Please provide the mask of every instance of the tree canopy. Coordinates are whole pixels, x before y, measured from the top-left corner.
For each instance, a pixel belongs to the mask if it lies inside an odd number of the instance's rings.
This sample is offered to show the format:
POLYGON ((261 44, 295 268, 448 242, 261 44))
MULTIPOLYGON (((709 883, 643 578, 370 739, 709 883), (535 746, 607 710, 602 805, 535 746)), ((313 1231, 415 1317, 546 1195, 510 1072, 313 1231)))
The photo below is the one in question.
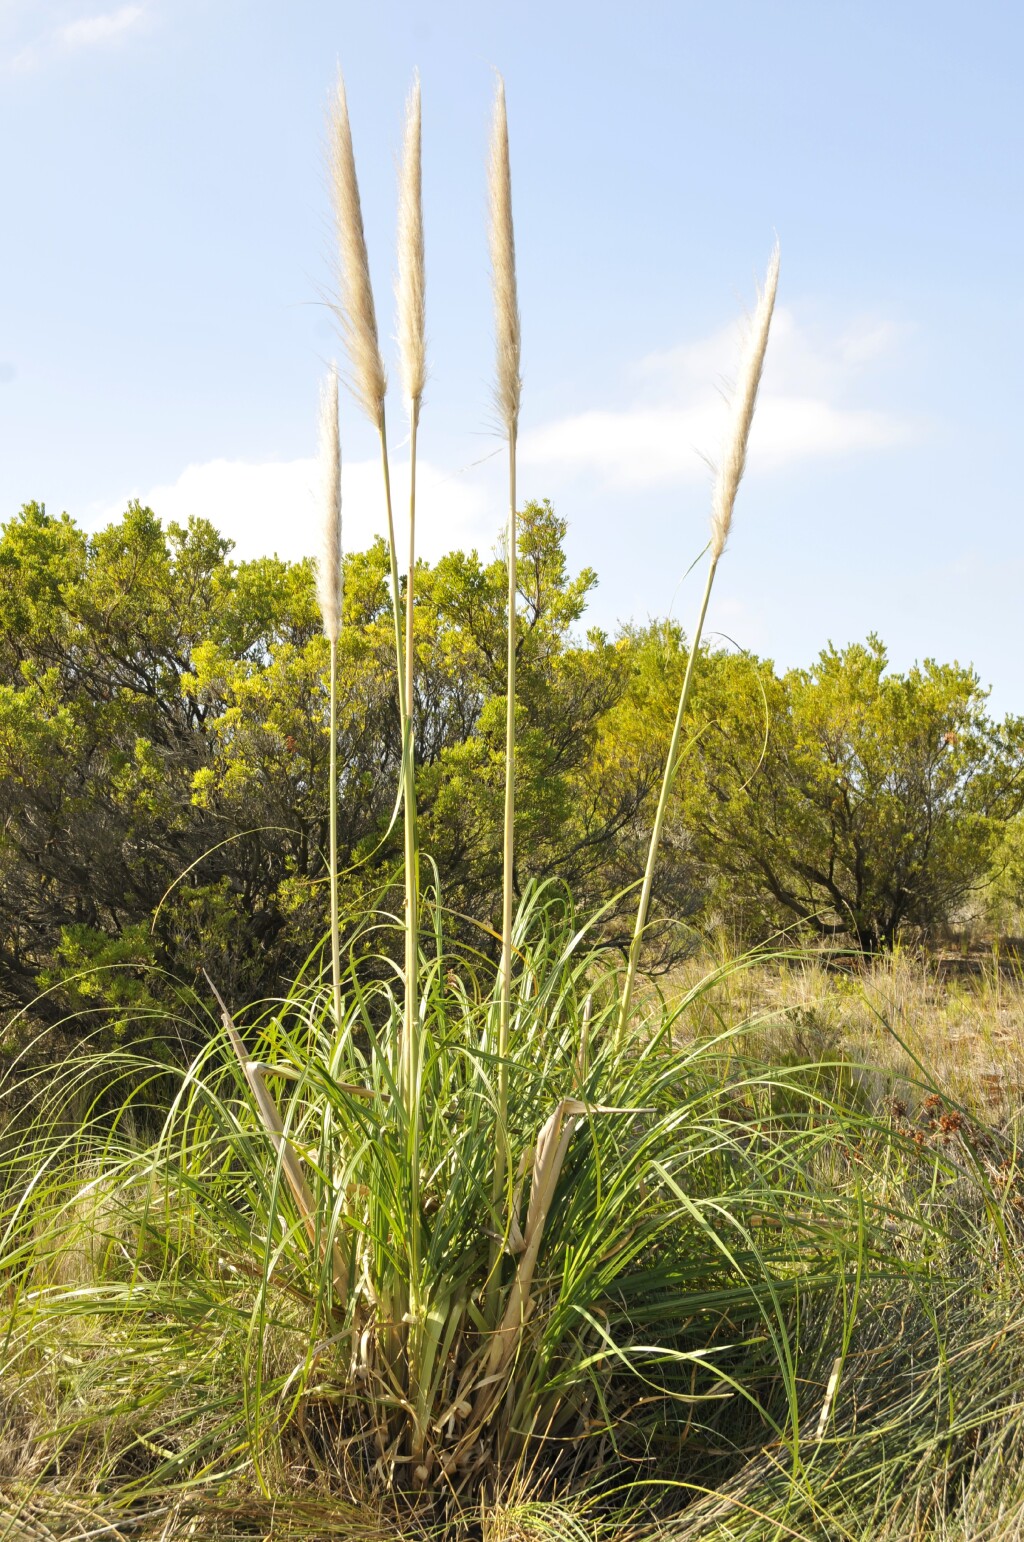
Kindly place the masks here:
POLYGON ((986 882, 1003 829, 1024 803, 1024 719, 994 723, 985 712, 986 696, 973 669, 928 660, 904 673, 890 671, 883 643, 872 635, 865 644, 825 648, 811 668, 780 675, 748 656, 717 655, 709 659, 702 682, 691 774, 682 792, 685 819, 704 861, 714 865, 736 904, 769 924, 796 920, 823 934, 848 933, 865 950, 891 946, 905 926, 928 930, 950 920, 970 894, 986 882))
MULTIPOLYGON (((300 965, 326 926, 327 665, 311 562, 231 561, 230 544, 202 519, 163 528, 152 511, 132 503, 123 518, 93 537, 31 503, 0 534, 0 566, 9 599, 0 622, 0 994, 9 1007, 33 1002, 39 986, 102 963, 119 965, 120 981, 87 972, 54 1000, 53 1011, 137 991, 153 963, 186 989, 206 966, 237 999, 272 994, 300 965)), ((527 505, 521 519, 519 889, 532 878, 558 876, 584 904, 599 903, 619 884, 621 855, 659 773, 655 748, 637 765, 614 767, 599 746, 601 720, 629 687, 629 653, 597 632, 576 634, 595 575, 567 571, 563 523, 547 503, 527 505)), ((424 849, 438 865, 447 904, 486 926, 496 915, 500 878, 505 563, 457 551, 419 570, 415 618, 417 759, 424 849)), ((385 549, 381 541, 345 563, 345 618, 339 664, 340 851, 346 905, 353 913, 389 887, 401 856, 392 818, 400 757, 385 549)), ((664 903, 685 909, 688 878, 667 867, 661 888, 664 903)))
MULTIPOLYGON (((191 992, 205 966, 237 1000, 276 994, 326 931, 327 665, 311 562, 232 561, 230 544, 205 520, 166 526, 135 502, 120 519, 94 536, 30 503, 0 531, 0 573, 7 600, 0 614, 0 1002, 50 1015, 191 992)), ((904 926, 928 928, 949 919, 986 875, 1024 800, 1024 724, 991 721, 976 674, 956 663, 892 672, 880 641, 826 649, 809 669, 781 673, 750 654, 705 650, 699 661, 694 711, 658 873, 650 958, 666 962, 689 944, 693 924, 717 910, 756 936, 793 921, 820 933, 846 933, 867 949, 891 944, 904 926)), ((604 905, 603 934, 624 944, 644 855, 687 649, 681 631, 661 622, 608 635, 582 626, 596 574, 567 569, 564 521, 543 501, 523 508, 519 535, 517 888, 542 877, 559 881, 585 915, 604 905)), ((417 764, 422 848, 438 870, 444 903, 485 941, 499 911, 504 727, 505 561, 457 551, 418 569, 415 611, 417 764)), ((402 853, 393 818, 400 754, 385 546, 380 542, 345 559, 345 612, 339 659, 340 854, 344 905, 354 915, 393 888, 402 853)))

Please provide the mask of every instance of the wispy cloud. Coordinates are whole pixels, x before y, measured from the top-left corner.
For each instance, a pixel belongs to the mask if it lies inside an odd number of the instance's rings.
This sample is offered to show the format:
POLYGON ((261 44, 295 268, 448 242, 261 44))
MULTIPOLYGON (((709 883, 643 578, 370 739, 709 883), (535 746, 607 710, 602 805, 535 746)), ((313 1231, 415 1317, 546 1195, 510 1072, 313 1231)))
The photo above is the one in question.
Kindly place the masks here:
POLYGON ((131 3, 113 10, 85 16, 52 28, 18 50, 10 59, 10 68, 20 72, 30 71, 44 64, 48 59, 116 43, 138 28, 148 18, 145 4, 131 3))
POLYGON ((57 29, 56 36, 58 42, 66 48, 73 49, 92 46, 108 42, 120 37, 138 25, 146 14, 141 4, 128 4, 113 11, 77 20, 57 29))
MULTIPOLYGON (((317 503, 318 469, 312 458, 264 463, 222 459, 189 465, 174 482, 133 491, 114 504, 96 510, 88 523, 94 527, 120 516, 130 496, 136 496, 162 519, 184 522, 191 514, 207 518, 236 544, 236 557, 247 558, 274 552, 292 561, 317 551, 320 537, 317 503)), ((500 532, 500 505, 479 481, 462 480, 420 459, 417 478, 417 543, 428 560, 458 547, 491 550, 500 532)), ((365 549, 386 526, 379 460, 345 462, 343 467, 342 500, 343 541, 346 550, 365 549)), ((397 458, 393 468, 393 491, 396 522, 400 529, 408 499, 408 468, 397 458)))
MULTIPOLYGON (((738 329, 730 328, 699 341, 659 353, 639 362, 632 373, 632 402, 620 408, 597 408, 564 417, 526 433, 520 443, 523 466, 589 474, 617 488, 642 488, 674 481, 703 480, 719 446, 725 420, 725 392, 738 341, 738 329)), ((892 349, 897 334, 890 324, 866 320, 825 339, 798 323, 792 310, 780 308, 776 313, 757 415, 751 438, 751 462, 775 469, 816 458, 871 451, 906 441, 915 432, 912 424, 898 415, 849 401, 860 373, 892 349)))
MULTIPOLYGON (((708 462, 719 449, 726 409, 724 397, 740 329, 732 328, 639 361, 629 374, 626 405, 615 408, 600 406, 536 426, 521 439, 523 469, 533 484, 559 495, 563 478, 594 482, 614 490, 637 490, 708 479, 708 462)), ((777 310, 751 446, 751 461, 767 472, 793 468, 816 459, 871 453, 911 440, 920 427, 910 419, 865 403, 879 386, 879 368, 891 361, 900 333, 891 325, 874 319, 831 330, 799 323, 791 309, 777 310)), ((119 516, 129 496, 137 496, 165 520, 204 516, 236 543, 236 556, 249 557, 275 551, 291 560, 316 551, 319 535, 316 462, 311 458, 262 462, 221 458, 187 465, 173 481, 134 489, 115 503, 92 510, 92 526, 119 516)), ((490 551, 498 536, 501 519, 500 468, 487 457, 454 473, 422 460, 419 466, 417 535, 428 560, 461 546, 490 551)), ((345 549, 362 549, 386 529, 378 460, 346 461, 343 467, 343 524, 345 549)), ((407 497, 407 471, 399 451, 394 464, 394 508, 401 528, 407 497)))

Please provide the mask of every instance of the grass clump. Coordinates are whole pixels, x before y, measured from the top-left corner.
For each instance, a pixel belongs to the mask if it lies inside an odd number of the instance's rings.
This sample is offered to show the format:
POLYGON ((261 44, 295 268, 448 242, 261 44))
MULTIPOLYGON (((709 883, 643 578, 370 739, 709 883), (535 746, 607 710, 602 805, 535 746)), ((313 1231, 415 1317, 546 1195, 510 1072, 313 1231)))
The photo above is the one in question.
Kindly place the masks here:
MULTIPOLYGON (((331 986, 312 981, 247 1030, 243 1061, 227 1027, 185 1072, 155 1140, 136 1134, 151 1118, 143 1082, 118 1112, 95 1111, 54 1144, 49 1111, 8 1155, 3 1247, 6 1443, 32 1430, 30 1471, 116 1489, 124 1503, 198 1482, 230 1490, 400 1492, 410 1504, 457 1509, 519 1482, 549 1496, 599 1484, 613 1513, 623 1475, 687 1492, 742 1470, 750 1448, 772 1452, 770 1476, 803 1471, 806 1442, 817 1439, 814 1471, 865 1444, 863 1410, 847 1434, 853 1387, 902 1323, 899 1356, 936 1375, 949 1332, 935 1313, 954 1314, 963 1283, 951 1269, 950 1216, 1010 1288, 1007 1204, 980 1169, 941 1144, 919 1144, 861 1098, 855 1080, 820 1061, 779 1068, 738 1052, 739 1026, 697 1039, 683 1031, 714 975, 621 1042, 615 1033, 621 978, 550 897, 538 892, 519 910, 505 1118, 499 1122, 496 1040, 501 970, 445 951, 439 925, 420 975, 424 1035, 418 1170, 413 1171, 408 1113, 398 1094, 402 994, 363 961, 345 971, 343 1023, 334 1023, 331 986), (280 1139, 270 1140, 253 1082, 268 1088, 280 1117, 280 1139), (497 1204, 492 1198, 494 1149, 503 1144, 507 1179, 497 1204), (837 1357, 844 1369, 826 1410, 826 1391, 837 1357)), ((64 1066, 48 1096, 74 1095, 86 1067, 64 1066)), ((907 1411, 889 1392, 894 1429, 907 1411)))

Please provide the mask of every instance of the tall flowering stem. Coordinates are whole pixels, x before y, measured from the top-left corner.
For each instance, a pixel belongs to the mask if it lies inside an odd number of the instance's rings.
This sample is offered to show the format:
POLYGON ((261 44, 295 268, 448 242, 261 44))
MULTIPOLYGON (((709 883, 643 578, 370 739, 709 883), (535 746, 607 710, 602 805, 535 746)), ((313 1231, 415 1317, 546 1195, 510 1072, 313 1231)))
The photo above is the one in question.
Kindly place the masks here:
POLYGON ((514 841, 515 814, 517 529, 516 506, 516 453, 521 395, 521 330, 518 304, 507 117, 503 82, 499 77, 493 115, 489 170, 490 225, 489 229, 496 350, 495 402, 507 441, 509 502, 506 547, 508 579, 507 622, 506 744, 503 848, 502 936, 497 1060, 497 1121, 493 1197, 496 1207, 504 1190, 508 1078, 507 1068, 511 1003, 512 944, 515 858, 514 841))
POLYGON ((730 531, 736 495, 745 466, 748 443, 767 345, 779 274, 779 249, 775 247, 744 348, 731 409, 729 426, 713 492, 709 568, 689 654, 666 761, 661 791, 654 821, 617 1020, 617 1037, 620 1041, 627 1028, 652 891, 655 868, 663 830, 678 767, 683 724, 688 707, 704 623, 717 568, 730 531))
MULTIPOLYGON (((401 597, 387 439, 385 404, 387 378, 381 354, 344 81, 339 77, 330 122, 330 166, 332 199, 338 242, 340 292, 338 314, 351 368, 352 390, 378 434, 386 509, 402 757, 403 801, 407 852, 415 837, 415 805, 408 745, 408 708, 401 597)), ((409 951, 408 938, 417 909, 410 903, 410 893, 416 878, 407 868, 405 877, 406 903, 407 964, 409 951)), ((406 991, 415 990, 407 966, 406 991)), ((396 1046, 400 1066, 403 1047, 396 1046)))
MULTIPOLYGON (((399 717, 402 752, 401 780, 404 830, 405 948, 404 1009, 399 1041, 394 1047, 394 1062, 402 1109, 409 1133, 411 1174, 408 1216, 408 1287, 398 1286, 392 1299, 381 1305, 393 1324, 387 1343, 395 1376, 400 1375, 402 1322, 409 1324, 404 1355, 406 1391, 414 1402, 418 1396, 422 1317, 420 1309, 421 1221, 418 1134, 420 1113, 416 1071, 416 1049, 418 946, 418 905, 416 813, 411 704, 411 668, 407 668, 405 637, 411 634, 412 594, 408 598, 407 627, 403 627, 402 601, 395 530, 385 407, 387 380, 380 348, 345 89, 340 76, 331 115, 330 160, 333 203, 338 241, 340 291, 339 316, 350 363, 352 390, 378 433, 387 522, 399 717)), ((418 181, 418 95, 414 92, 416 175, 418 181)))
POLYGON ((415 550, 417 447, 419 420, 426 379, 425 310, 425 267, 421 188, 421 104, 418 78, 408 99, 399 192, 398 224, 397 325, 401 384, 410 427, 410 474, 408 552, 405 604, 405 717, 403 741, 403 774, 405 790, 405 853, 406 891, 404 1036, 400 1061, 403 1086, 411 1114, 412 1172, 417 1176, 419 1161, 419 1070, 421 1057, 418 1030, 419 863, 415 794, 415 550))

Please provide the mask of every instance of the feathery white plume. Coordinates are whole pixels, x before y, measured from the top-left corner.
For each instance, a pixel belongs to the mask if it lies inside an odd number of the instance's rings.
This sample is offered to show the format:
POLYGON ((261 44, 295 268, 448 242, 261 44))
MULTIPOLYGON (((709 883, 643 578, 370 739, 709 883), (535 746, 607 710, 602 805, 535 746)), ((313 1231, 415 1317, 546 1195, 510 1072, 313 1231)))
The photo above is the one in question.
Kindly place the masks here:
POLYGON ((495 396, 503 426, 513 438, 517 431, 521 397, 520 358, 521 352, 520 319, 518 306, 507 121, 504 84, 499 76, 494 108, 489 169, 490 224, 489 230, 496 340, 496 373, 495 396))
POLYGON ((729 534, 737 490, 744 471, 748 440, 753 418, 775 300, 779 271, 779 248, 777 243, 770 260, 764 287, 760 294, 743 352, 731 408, 730 421, 723 457, 716 477, 712 501, 711 538, 711 560, 716 563, 723 551, 729 534))
POLYGON ((338 239, 340 292, 339 312, 344 340, 352 368, 352 382, 355 393, 371 421, 378 430, 382 427, 387 380, 380 349, 344 83, 340 75, 331 114, 330 157, 332 199, 338 239))
POLYGON ((399 193, 398 228, 398 276, 396 285, 401 378, 403 391, 411 418, 417 416, 426 381, 425 310, 425 274, 421 187, 421 109, 420 86, 417 76, 408 100, 399 193))
POLYGON ((338 373, 333 365, 321 387, 319 415, 319 456, 321 523, 321 550, 317 562, 317 593, 325 634, 332 643, 337 643, 340 630, 343 598, 343 586, 341 552, 341 471, 338 411, 338 373))

